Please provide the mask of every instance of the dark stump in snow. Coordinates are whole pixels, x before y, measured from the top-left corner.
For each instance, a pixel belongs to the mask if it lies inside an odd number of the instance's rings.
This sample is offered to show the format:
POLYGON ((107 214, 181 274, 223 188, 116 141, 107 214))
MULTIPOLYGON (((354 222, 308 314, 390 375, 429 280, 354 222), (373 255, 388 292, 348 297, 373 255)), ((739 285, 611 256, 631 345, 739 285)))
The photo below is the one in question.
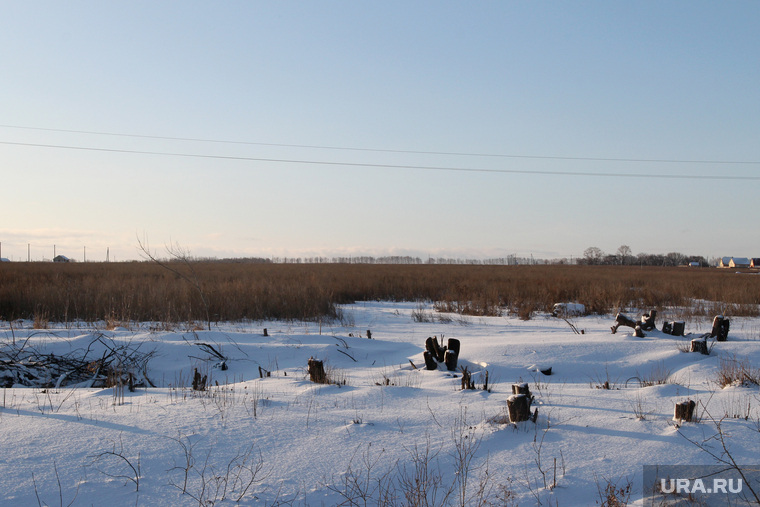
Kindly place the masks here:
POLYGON ((611 328, 613 334, 615 334, 620 326, 624 326, 634 328, 638 325, 635 321, 624 314, 618 313, 615 319, 615 324, 611 328))
POLYGON ((655 329, 655 319, 657 314, 656 310, 650 310, 650 312, 645 314, 641 318, 640 328, 645 331, 650 331, 655 329))
POLYGON ((444 363, 449 371, 454 371, 457 367, 458 357, 458 353, 453 350, 446 350, 444 356, 444 363))
POLYGON ((675 404, 674 413, 674 420, 686 422, 691 422, 694 416, 694 410, 696 405, 693 400, 690 400, 681 402, 675 404))
POLYGON ((308 370, 309 376, 311 381, 315 383, 324 384, 328 383, 328 379, 325 371, 323 362, 315 359, 313 357, 308 360, 308 370))
POLYGON ((692 339, 690 343, 690 352, 698 352, 705 355, 709 354, 706 337, 703 337, 692 339))
POLYGON ((438 364, 432 352, 425 350, 423 355, 425 362, 426 368, 429 370, 435 370, 438 368, 438 364))
POLYGON ((712 330, 709 337, 715 337, 717 341, 726 341, 728 334, 730 325, 729 324, 729 319, 728 319, 721 315, 719 315, 714 318, 713 323, 712 330))
POLYGON ((510 422, 515 423, 531 419, 530 407, 531 401, 527 395, 523 394, 512 394, 507 400, 507 405, 510 422))

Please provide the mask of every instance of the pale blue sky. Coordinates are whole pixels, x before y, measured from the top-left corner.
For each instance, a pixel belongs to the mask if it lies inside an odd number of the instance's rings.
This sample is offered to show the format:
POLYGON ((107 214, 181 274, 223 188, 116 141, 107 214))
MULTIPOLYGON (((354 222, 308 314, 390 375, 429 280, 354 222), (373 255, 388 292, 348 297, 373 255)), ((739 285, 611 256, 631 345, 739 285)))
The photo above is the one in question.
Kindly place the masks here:
POLYGON ((755 224, 760 210, 760 2, 730 2, 510 2, 368 2, 346 1, 296 2, 17 1, 0 3, 2 221, 0 231, 3 258, 26 259, 28 243, 34 260, 58 253, 93 260, 138 258, 137 237, 146 237, 155 250, 175 241, 197 256, 432 255, 468 257, 531 256, 546 258, 578 256, 590 245, 611 253, 624 243, 635 252, 760 256, 760 241, 755 224), (617 173, 732 177, 748 179, 652 179, 608 176, 617 173), (266 161, 261 159, 363 164, 354 166, 266 161), (415 169, 410 166, 495 170, 500 172, 415 169), (98 151, 29 146, 18 143, 116 150, 98 151), (747 164, 642 161, 652 160, 751 162, 747 164), (159 138, 86 134, 61 130, 152 136, 159 138), (151 152, 212 156, 207 158, 129 152, 151 152), (402 153, 385 150, 467 154, 402 153), (230 141, 216 143, 165 138, 230 141))

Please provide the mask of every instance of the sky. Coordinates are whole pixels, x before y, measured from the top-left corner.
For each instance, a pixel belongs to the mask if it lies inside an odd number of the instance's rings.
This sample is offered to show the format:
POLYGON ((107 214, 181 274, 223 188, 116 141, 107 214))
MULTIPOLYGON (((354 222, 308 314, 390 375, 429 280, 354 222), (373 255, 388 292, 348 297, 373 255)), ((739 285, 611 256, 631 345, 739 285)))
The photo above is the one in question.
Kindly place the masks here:
POLYGON ((175 244, 197 257, 299 257, 356 255, 485 258, 515 255, 542 258, 579 257, 591 245, 610 253, 627 244, 633 252, 760 257, 760 238, 755 227, 760 177, 760 5, 756 1, 520 2, 507 1, 365 2, 28 1, 0 4, 0 165, 2 169, 0 255, 13 260, 49 260, 55 252, 81 261, 141 259, 140 241, 159 254, 175 244))

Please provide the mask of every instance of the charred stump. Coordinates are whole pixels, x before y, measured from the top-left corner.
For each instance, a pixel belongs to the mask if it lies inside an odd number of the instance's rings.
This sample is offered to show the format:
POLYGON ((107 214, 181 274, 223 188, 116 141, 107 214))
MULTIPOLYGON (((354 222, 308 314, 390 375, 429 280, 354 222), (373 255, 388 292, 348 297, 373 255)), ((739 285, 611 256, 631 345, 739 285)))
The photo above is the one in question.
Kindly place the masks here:
POLYGON ((728 319, 721 315, 714 317, 712 329, 710 337, 715 337, 717 341, 726 341, 728 334, 730 325, 728 319))
POLYGON ((433 357, 439 362, 444 362, 444 357, 445 349, 439 345, 437 337, 428 337, 426 341, 426 350, 432 353, 433 357))
POLYGON ((645 333, 643 332, 642 327, 641 325, 636 325, 634 329, 634 336, 641 338, 646 337, 645 333))
POLYGON ((615 319, 615 324, 611 328, 613 334, 615 334, 620 326, 630 327, 635 329, 637 325, 635 321, 624 314, 618 313, 615 319))
POLYGON ((515 423, 531 419, 530 407, 531 401, 527 395, 523 394, 512 394, 507 400, 507 405, 510 422, 515 423))
POLYGON ((434 370, 438 369, 438 364, 432 352, 426 350, 423 354, 424 359, 427 370, 434 370))
POLYGON ((195 368, 194 373, 192 385, 192 389, 196 391, 206 391, 207 375, 201 375, 197 368, 195 368))
POLYGON ((709 350, 707 345, 707 341, 705 336, 693 339, 692 339, 690 343, 690 352, 698 352, 705 355, 709 355, 709 350))
POLYGON ((308 360, 308 371, 310 379, 313 383, 325 384, 329 383, 327 376, 325 372, 324 365, 323 361, 316 360, 313 357, 308 360))
POLYGON ((269 336, 268 331, 268 329, 267 328, 263 328, 263 335, 264 337, 268 337, 269 336))
POLYGON ((457 369, 458 356, 457 352, 449 349, 445 351, 444 358, 444 363, 446 367, 449 371, 453 371, 457 369))
POLYGON ((694 416, 694 412, 696 404, 693 400, 690 400, 681 402, 675 404, 674 411, 674 420, 686 422, 691 422, 694 416))
POLYGON ((523 382, 518 384, 512 384, 512 395, 522 394, 526 395, 531 400, 534 398, 530 392, 529 387, 527 383, 523 382))
POLYGON ((653 309, 648 313, 644 314, 641 318, 640 328, 645 331, 650 331, 655 329, 655 320, 657 311, 653 309))

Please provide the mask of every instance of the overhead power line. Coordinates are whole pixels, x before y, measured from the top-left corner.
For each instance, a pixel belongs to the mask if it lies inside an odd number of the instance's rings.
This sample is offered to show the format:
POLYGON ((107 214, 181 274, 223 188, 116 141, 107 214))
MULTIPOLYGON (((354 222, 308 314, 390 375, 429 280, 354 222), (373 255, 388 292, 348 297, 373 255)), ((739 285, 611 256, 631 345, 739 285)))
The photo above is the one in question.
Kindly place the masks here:
POLYGON ((760 181, 760 176, 706 175, 664 174, 648 173, 621 173, 576 171, 504 169, 411 165, 328 161, 250 157, 242 156, 209 155, 186 153, 134 150, 62 145, 0 141, 2 145, 99 152, 194 158, 205 159, 244 161, 272 163, 277 163, 350 167, 444 171, 493 173, 566 176, 605 177, 645 178, 692 180, 735 180, 760 181))
POLYGON ((0 124, 4 128, 66 133, 145 139, 211 143, 237 145, 280 147, 308 149, 365 152, 430 155, 496 158, 581 161, 619 162, 640 163, 673 163, 739 165, 760 165, 760 161, 712 160, 664 159, 600 157, 584 157, 541 155, 507 154, 413 150, 366 148, 354 147, 344 147, 325 145, 293 144, 227 140, 150 135, 67 129, 47 128, 0 124))

